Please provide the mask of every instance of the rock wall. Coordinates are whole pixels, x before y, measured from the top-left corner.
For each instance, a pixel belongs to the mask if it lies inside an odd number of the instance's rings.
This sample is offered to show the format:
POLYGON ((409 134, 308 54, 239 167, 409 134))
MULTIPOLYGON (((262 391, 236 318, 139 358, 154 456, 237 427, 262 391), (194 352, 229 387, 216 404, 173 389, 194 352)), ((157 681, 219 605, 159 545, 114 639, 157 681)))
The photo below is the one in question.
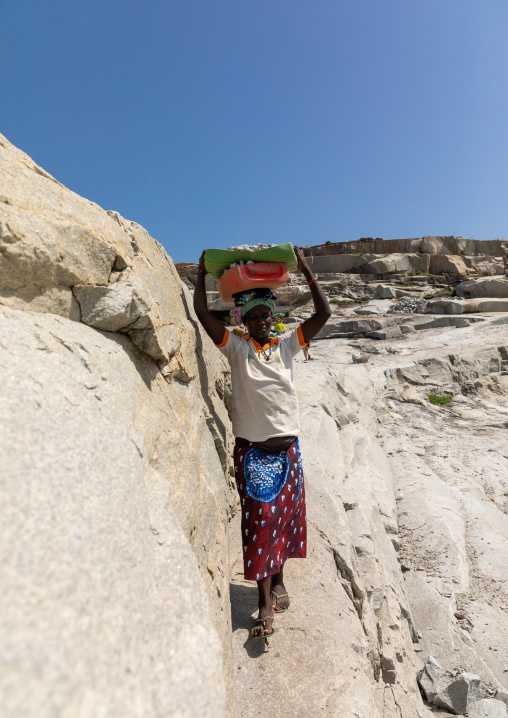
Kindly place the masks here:
POLYGON ((499 257, 503 255, 501 249, 503 240, 499 239, 491 240, 482 240, 468 239, 456 236, 427 236, 418 238, 384 240, 380 238, 365 238, 350 242, 328 243, 308 248, 305 252, 308 256, 327 256, 337 254, 364 254, 421 253, 433 255, 439 254, 450 255, 461 255, 465 254, 476 255, 480 254, 499 257))
MULTIPOLYGON (((419 317, 427 331, 389 333, 400 327, 372 319, 330 323, 328 337, 355 336, 314 342, 310 353, 317 361, 295 364, 308 502, 310 559, 289 562, 286 571, 292 611, 276 616, 272 653, 247 637, 257 603, 257 588, 243 580, 239 522, 231 470, 230 385, 227 365, 199 327, 190 305, 190 296, 165 251, 140 226, 71 193, 0 136, 0 321, 2 524, 0 617, 2 716, 93 718, 259 717, 276 712, 279 718, 314 715, 366 718, 420 718, 431 715, 417 688, 416 673, 430 652, 449 670, 463 668, 479 673, 484 691, 506 686, 507 511, 506 410, 508 360, 505 324, 482 322, 470 325, 463 317, 419 317), (454 408, 447 414, 427 402, 430 391, 454 394, 454 408), (350 367, 350 341, 358 344, 371 363, 350 367), (378 328, 391 337, 390 360, 375 346, 378 328), (444 339, 431 327, 453 327, 444 339)), ((445 254, 409 248, 420 262, 445 254)), ((395 249, 387 264, 403 261, 395 249)))
POLYGON ((222 357, 199 331, 189 297, 164 250, 141 227, 70 192, 0 136, 1 187, 0 192, 0 360, 2 392, 0 464, 2 468, 1 645, 2 715, 7 717, 80 716, 221 716, 235 713, 231 658, 227 524, 234 502, 230 473, 231 436, 228 413, 229 375, 222 357))

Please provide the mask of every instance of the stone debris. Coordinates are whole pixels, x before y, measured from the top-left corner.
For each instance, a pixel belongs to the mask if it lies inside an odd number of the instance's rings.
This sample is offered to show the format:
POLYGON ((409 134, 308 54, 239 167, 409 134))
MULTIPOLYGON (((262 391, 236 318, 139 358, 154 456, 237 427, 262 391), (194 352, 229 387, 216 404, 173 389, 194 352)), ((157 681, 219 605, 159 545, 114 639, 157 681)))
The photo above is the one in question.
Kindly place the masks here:
POLYGON ((438 707, 443 708, 457 715, 465 713, 468 708, 474 701, 478 701, 481 697, 480 679, 477 675, 465 672, 460 674, 455 678, 451 678, 433 657, 429 656, 428 661, 418 675, 418 682, 424 691, 428 701, 438 707))
POLYGON ((504 702, 496 699, 481 699, 468 706, 468 714, 469 718, 506 718, 507 712, 507 707, 504 702))
POLYGON ((256 245, 245 244, 236 246, 228 246, 226 250, 245 251, 255 251, 261 249, 270 248, 278 245, 271 243, 260 243, 256 245))
POLYGON ((408 298, 392 306, 388 309, 387 313, 401 313, 405 314, 412 313, 425 313, 428 301, 423 298, 408 298))

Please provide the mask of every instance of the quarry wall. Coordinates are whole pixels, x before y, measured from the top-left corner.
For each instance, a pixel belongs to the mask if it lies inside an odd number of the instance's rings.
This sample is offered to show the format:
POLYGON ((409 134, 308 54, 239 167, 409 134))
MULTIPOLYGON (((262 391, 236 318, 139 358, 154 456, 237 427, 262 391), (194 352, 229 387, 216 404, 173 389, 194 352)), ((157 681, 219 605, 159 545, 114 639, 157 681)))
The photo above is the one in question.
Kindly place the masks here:
POLYGON ((198 328, 189 296, 164 249, 140 227, 70 192, 0 136, 1 187, 0 192, 0 364, 2 376, 1 444, 3 533, 1 567, 2 716, 184 716, 233 714, 235 701, 231 662, 227 523, 235 500, 230 475, 229 374, 224 360, 198 328))
MULTIPOLYGON (((0 323, 2 518, 0 617, 2 716, 93 718, 262 716, 273 710, 273 695, 280 696, 280 716, 341 715, 345 718, 411 718, 431 715, 418 690, 415 673, 431 651, 450 668, 476 670, 489 691, 503 686, 506 625, 506 443, 498 426, 508 390, 506 345, 486 327, 461 329, 474 346, 466 355, 447 338, 444 359, 436 359, 441 340, 415 340, 411 359, 350 367, 345 345, 332 338, 313 347, 322 360, 296 369, 309 514, 310 560, 289 562, 287 573, 292 599, 292 611, 276 618, 272 653, 247 638, 257 600, 256 587, 243 581, 236 493, 231 472, 230 380, 228 366, 197 324, 189 293, 165 251, 142 227, 71 192, 0 135, 0 323), (444 416, 426 405, 426 394, 438 388, 464 396, 463 413, 444 416), (472 425, 491 474, 458 475, 456 468, 468 460, 472 425), (432 460, 434 451, 449 450, 457 444, 452 467, 432 460), (470 630, 454 616, 459 608, 479 628, 470 630), (474 412, 482 402, 483 425, 474 412)), ((411 249, 424 262, 433 253, 411 249)))

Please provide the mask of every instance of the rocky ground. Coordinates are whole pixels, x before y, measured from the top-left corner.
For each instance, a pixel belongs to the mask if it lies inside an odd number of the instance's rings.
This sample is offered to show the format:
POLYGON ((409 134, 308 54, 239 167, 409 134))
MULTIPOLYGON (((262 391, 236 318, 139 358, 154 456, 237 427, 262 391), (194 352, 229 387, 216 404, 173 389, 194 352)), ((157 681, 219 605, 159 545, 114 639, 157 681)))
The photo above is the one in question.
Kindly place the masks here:
POLYGON ((419 331, 391 341, 341 338, 312 342, 312 362, 296 364, 296 381, 301 403, 303 453, 308 493, 310 555, 306 561, 288 562, 287 573, 292 602, 291 611, 277 615, 269 652, 261 642, 247 639, 257 601, 255 588, 243 580, 238 516, 231 525, 231 540, 237 551, 231 592, 234 656, 239 716, 250 718, 266 715, 278 701, 277 716, 398 716, 452 715, 424 704, 416 686, 416 672, 431 654, 449 671, 467 670, 480 676, 484 697, 492 697, 496 688, 508 687, 508 515, 508 425, 507 326, 486 319, 466 327, 419 331), (427 398, 434 391, 454 397, 450 404, 434 406, 427 398), (362 367, 350 364, 359 351, 369 359, 362 367))

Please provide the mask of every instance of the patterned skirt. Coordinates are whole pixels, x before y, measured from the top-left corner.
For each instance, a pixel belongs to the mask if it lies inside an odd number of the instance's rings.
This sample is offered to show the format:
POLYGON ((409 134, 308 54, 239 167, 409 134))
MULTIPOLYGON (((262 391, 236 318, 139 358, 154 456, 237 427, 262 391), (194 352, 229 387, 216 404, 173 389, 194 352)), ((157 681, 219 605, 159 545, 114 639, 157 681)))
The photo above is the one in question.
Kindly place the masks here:
POLYGON ((305 500, 304 479, 298 439, 294 441, 287 451, 270 453, 261 451, 246 440, 237 437, 234 452, 234 461, 236 482, 241 502, 242 518, 241 522, 244 559, 244 575, 247 580, 258 580, 277 573, 288 558, 305 558, 307 545, 306 505, 305 500))

